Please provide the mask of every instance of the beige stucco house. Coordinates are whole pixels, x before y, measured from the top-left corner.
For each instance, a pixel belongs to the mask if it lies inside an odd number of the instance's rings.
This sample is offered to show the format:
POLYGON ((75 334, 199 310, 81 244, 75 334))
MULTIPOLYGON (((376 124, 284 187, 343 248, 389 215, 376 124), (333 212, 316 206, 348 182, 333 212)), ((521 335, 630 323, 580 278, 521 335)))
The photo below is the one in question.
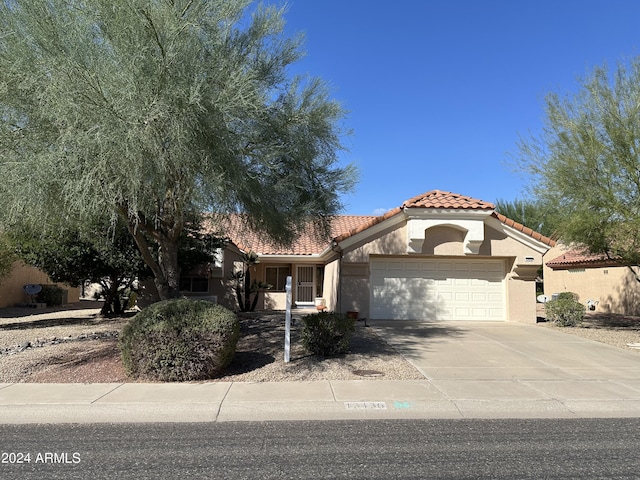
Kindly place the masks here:
POLYGON ((587 306, 590 311, 599 312, 616 313, 628 315, 640 315, 640 286, 633 272, 640 273, 640 268, 636 266, 631 269, 603 255, 592 254, 584 248, 571 247, 559 243, 547 252, 544 257, 544 294, 551 299, 555 294, 567 291, 575 293, 579 296, 579 301, 587 306))
POLYGON ((321 301, 330 311, 358 311, 358 316, 373 319, 424 320, 459 320, 535 322, 535 280, 544 255, 555 242, 497 213, 492 204, 458 194, 434 190, 410 199, 381 216, 339 216, 334 219, 332 239, 324 241, 305 235, 289 248, 278 247, 257 236, 236 220, 229 234, 231 241, 215 264, 183 276, 181 289, 185 295, 208 297, 233 308, 237 306, 228 274, 242 267, 241 253, 253 250, 259 254, 260 263, 251 269, 252 278, 269 283, 274 288, 261 295, 258 309, 283 309, 285 304, 285 278, 292 275, 292 291, 294 306, 312 307, 321 301))
POLYGON ((26 265, 20 261, 15 261, 9 275, 0 280, 0 307, 8 307, 30 302, 30 298, 25 292, 23 287, 28 284, 33 284, 48 285, 55 284, 62 288, 66 291, 65 299, 67 303, 79 302, 80 289, 64 284, 55 283, 43 272, 37 268, 26 265))

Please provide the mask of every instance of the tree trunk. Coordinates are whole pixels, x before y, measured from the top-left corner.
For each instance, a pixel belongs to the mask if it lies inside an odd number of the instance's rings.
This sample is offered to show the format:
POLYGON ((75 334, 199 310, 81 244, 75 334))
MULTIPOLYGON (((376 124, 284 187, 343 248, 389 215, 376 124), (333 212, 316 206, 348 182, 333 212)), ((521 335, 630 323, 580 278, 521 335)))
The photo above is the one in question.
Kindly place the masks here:
POLYGON ((239 308, 241 312, 244 312, 244 303, 242 295, 242 289, 239 281, 237 281, 235 289, 236 296, 238 303, 239 308))
POLYGON ((252 302, 250 311, 252 312, 256 309, 259 297, 260 291, 261 290, 257 290, 254 295, 253 302, 252 302))
POLYGON ((251 291, 251 283, 250 266, 247 266, 246 269, 244 281, 244 306, 243 311, 251 311, 250 299, 251 291))
POLYGON ((163 228, 157 228, 147 223, 143 215, 136 219, 131 218, 125 205, 119 205, 116 210, 126 222, 145 263, 153 271, 154 281, 160 300, 179 298, 180 267, 178 261, 178 245, 183 223, 175 218, 168 220, 163 228), (153 256, 149 242, 142 231, 144 230, 154 243, 158 245, 158 255, 157 259, 153 256))
POLYGON ((178 247, 177 242, 173 242, 165 238, 159 245, 158 254, 158 265, 163 274, 160 277, 156 275, 154 280, 161 300, 178 298, 180 293, 179 287, 180 277, 180 269, 178 261, 178 247))
POLYGON ((104 297, 105 297, 104 304, 101 310, 101 315, 105 315, 114 314, 119 315, 123 313, 123 309, 120 301, 119 294, 121 283, 120 278, 116 275, 111 275, 108 284, 102 285, 104 297))

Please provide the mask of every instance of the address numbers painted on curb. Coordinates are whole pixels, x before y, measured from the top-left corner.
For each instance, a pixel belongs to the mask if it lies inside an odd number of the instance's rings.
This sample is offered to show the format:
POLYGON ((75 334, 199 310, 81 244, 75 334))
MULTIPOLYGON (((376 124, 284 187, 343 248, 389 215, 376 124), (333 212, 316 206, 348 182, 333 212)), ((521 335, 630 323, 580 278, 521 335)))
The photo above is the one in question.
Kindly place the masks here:
POLYGON ((345 408, 348 410, 387 410, 386 402, 344 402, 345 408))

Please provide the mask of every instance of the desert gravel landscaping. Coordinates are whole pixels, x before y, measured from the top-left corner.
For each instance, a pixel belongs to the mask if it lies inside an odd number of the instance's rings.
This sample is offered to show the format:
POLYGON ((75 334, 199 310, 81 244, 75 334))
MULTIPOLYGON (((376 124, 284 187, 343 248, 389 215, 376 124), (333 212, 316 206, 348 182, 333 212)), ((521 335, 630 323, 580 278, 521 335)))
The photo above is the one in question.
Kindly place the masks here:
MULTIPOLYGON (((123 369, 118 348, 117 335, 129 318, 103 318, 98 315, 100 304, 80 302, 72 309, 39 313, 22 309, 0 309, 0 383, 34 382, 49 383, 87 383, 130 382, 123 369)), ((358 322, 351 344, 351 353, 340 357, 324 359, 312 356, 305 352, 299 340, 300 322, 294 324, 291 335, 291 363, 284 364, 284 313, 279 313, 240 314, 241 334, 234 359, 224 376, 212 381, 243 381, 252 382, 310 380, 384 379, 388 380, 419 379, 425 378, 400 355, 362 322, 358 322)))
MULTIPOLYGON (((129 317, 105 318, 98 316, 100 304, 95 302, 81 302, 63 310, 48 309, 36 311, 24 308, 0 309, 0 383, 36 382, 45 383, 78 383, 132 382, 126 376, 121 364, 117 337, 129 317)), ((225 376, 212 380, 221 381, 273 382, 303 380, 325 380, 376 379, 395 380, 424 379, 421 374, 371 329, 357 321, 349 355, 326 359, 312 356, 305 352, 299 340, 300 326, 298 321, 292 329, 291 363, 284 364, 284 313, 263 313, 241 314, 241 336, 234 359, 225 376)), ((640 343, 640 318, 616 315, 590 314, 580 327, 560 327, 544 322, 537 324, 541 328, 553 328, 640 354, 640 349, 629 348, 629 344, 640 343)))

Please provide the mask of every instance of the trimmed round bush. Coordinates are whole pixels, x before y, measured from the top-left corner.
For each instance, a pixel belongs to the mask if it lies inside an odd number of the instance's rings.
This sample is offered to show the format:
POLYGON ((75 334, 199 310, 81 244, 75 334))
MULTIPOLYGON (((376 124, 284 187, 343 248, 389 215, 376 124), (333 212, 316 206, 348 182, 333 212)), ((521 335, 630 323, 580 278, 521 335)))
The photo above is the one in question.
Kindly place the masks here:
POLYGON ((551 321, 560 326, 574 326, 580 323, 584 318, 587 307, 578 301, 579 296, 571 292, 563 292, 554 300, 545 303, 545 311, 547 320, 551 321))
POLYGON ((120 347, 123 364, 128 374, 132 377, 163 381, 188 381, 209 379, 218 376, 233 359, 240 330, 238 319, 234 313, 224 307, 209 302, 184 299, 176 299, 163 301, 153 304, 136 314, 123 330, 120 341, 120 347))
POLYGON ((313 314, 307 315, 302 318, 303 326, 301 337, 304 346, 310 353, 327 357, 343 354, 348 352, 352 334, 355 328, 353 319, 348 318, 346 315, 333 312, 321 312, 313 314))
POLYGON ((561 300, 572 300, 578 302, 579 300, 579 295, 573 292, 562 292, 558 294, 556 299, 561 300))

